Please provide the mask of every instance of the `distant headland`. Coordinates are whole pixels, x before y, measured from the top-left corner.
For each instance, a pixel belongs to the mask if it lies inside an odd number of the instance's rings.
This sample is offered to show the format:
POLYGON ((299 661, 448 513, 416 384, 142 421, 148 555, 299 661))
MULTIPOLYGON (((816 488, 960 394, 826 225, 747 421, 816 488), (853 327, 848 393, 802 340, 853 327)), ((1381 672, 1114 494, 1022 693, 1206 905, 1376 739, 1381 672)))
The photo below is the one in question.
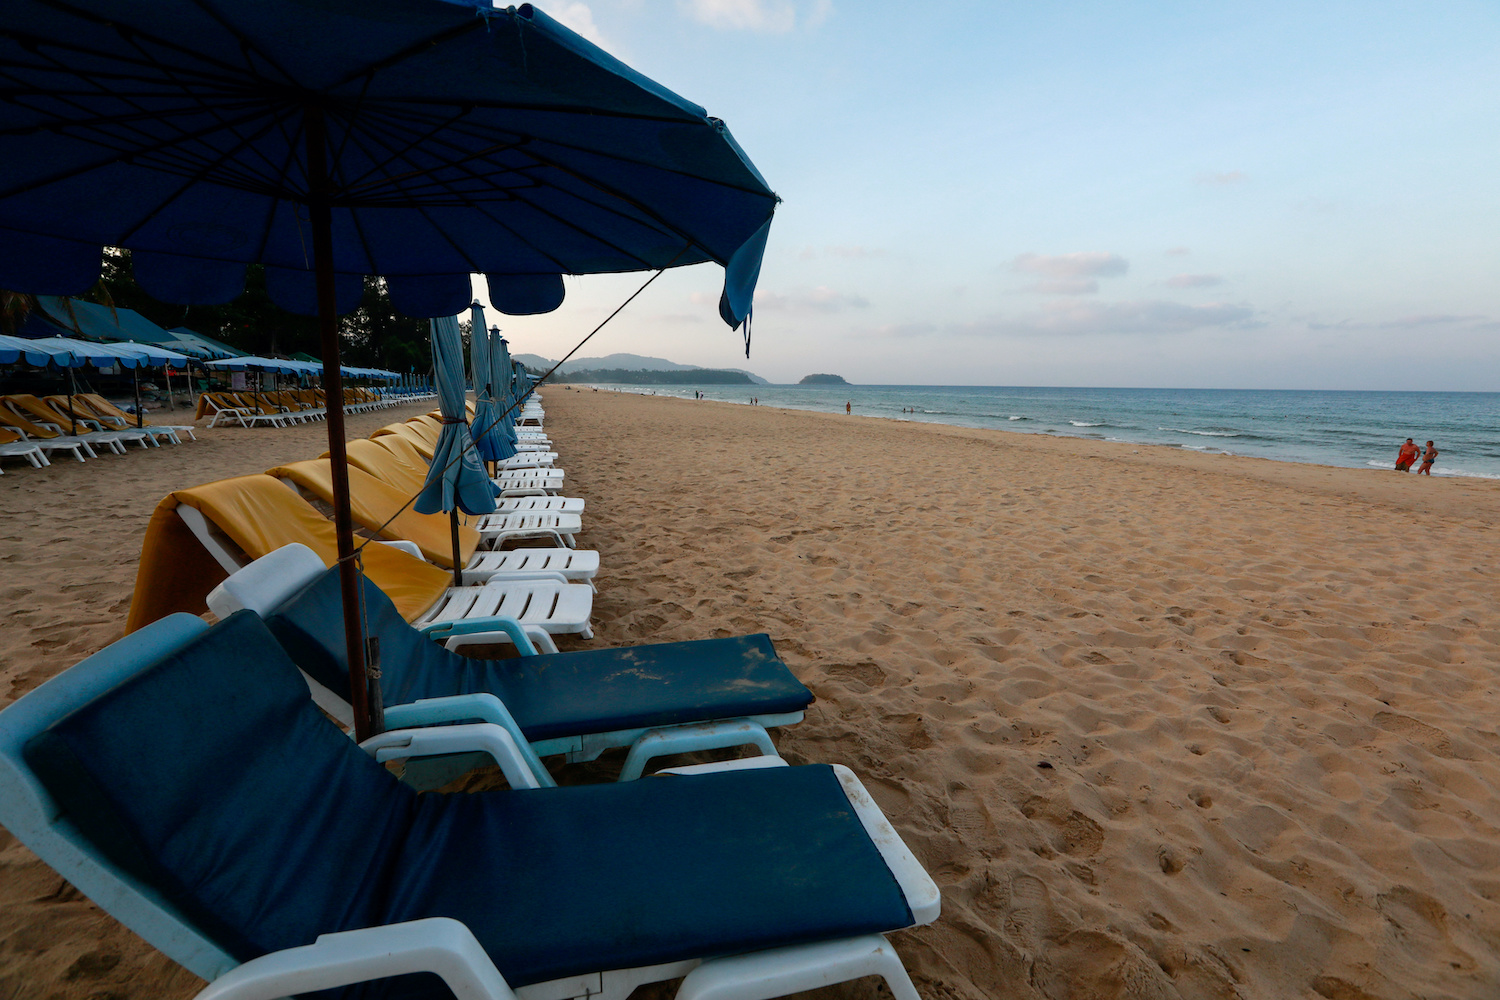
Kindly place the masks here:
POLYGON ((807 375, 800 380, 799 384, 810 385, 848 385, 847 381, 841 376, 834 374, 817 373, 807 375))

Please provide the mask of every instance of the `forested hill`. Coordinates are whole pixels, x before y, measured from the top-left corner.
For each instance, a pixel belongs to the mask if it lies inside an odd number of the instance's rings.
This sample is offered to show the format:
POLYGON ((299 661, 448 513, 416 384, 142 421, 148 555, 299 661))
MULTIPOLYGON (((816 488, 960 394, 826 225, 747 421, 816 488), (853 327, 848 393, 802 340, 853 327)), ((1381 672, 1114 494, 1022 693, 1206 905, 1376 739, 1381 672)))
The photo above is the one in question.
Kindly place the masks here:
POLYGON ((564 374, 560 372, 553 377, 552 381, 563 383, 607 383, 641 385, 749 385, 754 384, 747 374, 735 371, 696 368, 687 370, 665 371, 613 369, 579 370, 564 374))

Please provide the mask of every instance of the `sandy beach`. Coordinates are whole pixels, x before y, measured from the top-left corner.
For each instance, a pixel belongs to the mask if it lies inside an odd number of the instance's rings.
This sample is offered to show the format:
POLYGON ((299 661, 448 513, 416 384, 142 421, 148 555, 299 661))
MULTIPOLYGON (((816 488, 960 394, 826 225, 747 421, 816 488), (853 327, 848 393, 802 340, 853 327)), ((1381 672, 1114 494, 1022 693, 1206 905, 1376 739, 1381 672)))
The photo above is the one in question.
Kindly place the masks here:
MULTIPOLYGON (((1493 566, 1500 488, 1488 482, 1278 463, 1149 447, 554 387, 545 390, 548 420, 572 492, 588 500, 580 544, 602 552, 593 644, 620 645, 765 631, 818 699, 803 724, 772 735, 791 762, 841 762, 855 769, 945 892, 940 921, 894 939, 924 998, 1479 998, 1500 993, 1500 627, 1500 571, 1493 566)), ((168 491, 320 454, 325 427, 202 431, 199 443, 35 470, 8 463, 0 485, 1 705, 121 635, 143 532, 154 504, 168 491)), ((185 998, 202 986, 82 898, 6 833, 0 831, 0 998, 185 998)), ((350 416, 351 437, 426 407, 350 416)), ((825 992, 826 997, 876 997, 871 982, 825 992)))

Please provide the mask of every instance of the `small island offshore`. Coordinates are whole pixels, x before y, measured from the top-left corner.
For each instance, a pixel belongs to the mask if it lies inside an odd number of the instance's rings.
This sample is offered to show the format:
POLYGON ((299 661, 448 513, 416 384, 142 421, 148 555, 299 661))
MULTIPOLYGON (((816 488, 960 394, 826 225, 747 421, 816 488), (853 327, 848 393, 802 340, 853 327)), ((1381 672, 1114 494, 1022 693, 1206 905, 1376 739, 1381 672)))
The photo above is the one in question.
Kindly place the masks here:
POLYGON ((847 381, 841 376, 834 374, 815 373, 805 376, 800 380, 799 384, 808 385, 848 385, 847 381))

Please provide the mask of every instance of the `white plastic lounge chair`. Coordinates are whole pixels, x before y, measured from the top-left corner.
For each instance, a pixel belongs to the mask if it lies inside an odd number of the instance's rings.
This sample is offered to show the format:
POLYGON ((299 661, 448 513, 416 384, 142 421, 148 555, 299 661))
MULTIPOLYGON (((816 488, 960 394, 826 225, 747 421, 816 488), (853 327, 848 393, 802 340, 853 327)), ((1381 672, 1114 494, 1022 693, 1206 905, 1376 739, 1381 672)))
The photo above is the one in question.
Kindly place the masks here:
MULTIPOLYGON (((388 725, 401 727, 477 719, 506 726, 522 748, 540 755, 566 754, 569 762, 594 760, 606 748, 630 748, 619 780, 637 779, 651 759, 671 754, 753 745, 766 755, 775 752, 766 729, 799 723, 812 695, 779 660, 768 636, 758 635, 559 653, 543 633, 539 638, 540 654, 517 624, 513 631, 519 657, 505 660, 473 660, 434 644, 404 621, 384 593, 365 580, 365 629, 381 643, 382 698, 388 725)), ((287 545, 233 574, 209 595, 209 606, 221 619, 246 608, 260 614, 305 675, 316 702, 336 719, 351 725, 340 586, 336 575, 304 546, 287 545)), ((472 764, 436 776, 434 784, 444 784, 472 764)), ((545 772, 538 772, 544 786, 552 782, 545 772)))
POLYGON ((35 441, 26 440, 20 432, 5 428, 0 428, 0 457, 24 457, 35 469, 51 465, 45 454, 35 441))
POLYGON ((622 1000, 639 984, 685 977, 678 1000, 758 1000, 870 975, 882 975, 896 1000, 918 997, 884 934, 937 919, 939 891, 851 772, 819 765, 784 767, 774 758, 683 768, 647 782, 536 789, 508 731, 493 725, 449 726, 386 735, 358 748, 315 708, 291 663, 256 616, 242 613, 214 627, 180 614, 143 629, 78 664, 0 712, 0 821, 28 848, 116 919, 209 984, 199 1000, 264 1000, 359 983, 423 996, 421 980, 388 978, 435 972, 458 1000, 622 1000), (476 794, 419 796, 388 772, 380 759, 456 751, 490 752, 514 787, 476 794))
MULTIPOLYGON (((459 556, 464 559, 463 578, 466 583, 484 583, 498 577, 554 579, 559 572, 571 582, 591 582, 599 568, 599 553, 574 549, 572 532, 578 529, 580 515, 573 513, 521 511, 482 517, 472 525, 458 528, 459 556), (508 541, 538 538, 553 539, 555 548, 484 552, 508 541)), ((353 522, 387 542, 408 541, 416 544, 419 556, 434 564, 452 569, 454 537, 448 516, 421 514, 410 508, 407 494, 354 465, 348 467, 348 484, 353 522)), ((331 507, 334 493, 329 458, 290 463, 267 470, 267 474, 285 483, 293 492, 331 507)))
MULTIPOLYGON (((476 586, 450 587, 440 574, 447 573, 423 561, 416 545, 408 542, 374 542, 378 547, 402 551, 383 554, 380 566, 366 559, 366 572, 379 587, 383 580, 419 597, 426 606, 414 608, 415 626, 439 639, 463 620, 511 617, 528 628, 552 634, 578 634, 587 639, 594 637, 589 624, 593 591, 591 584, 570 582, 561 572, 512 580, 501 578, 476 586)), ((174 493, 176 514, 219 565, 231 574, 280 545, 261 551, 246 550, 237 538, 255 546, 267 543, 265 530, 234 523, 215 523, 219 501, 240 494, 250 498, 262 516, 275 519, 275 530, 281 539, 299 541, 328 554, 324 564, 332 564, 336 550, 332 523, 273 477, 261 475, 241 477, 174 493)), ((510 633, 495 626, 462 637, 464 643, 510 643, 510 633)))

